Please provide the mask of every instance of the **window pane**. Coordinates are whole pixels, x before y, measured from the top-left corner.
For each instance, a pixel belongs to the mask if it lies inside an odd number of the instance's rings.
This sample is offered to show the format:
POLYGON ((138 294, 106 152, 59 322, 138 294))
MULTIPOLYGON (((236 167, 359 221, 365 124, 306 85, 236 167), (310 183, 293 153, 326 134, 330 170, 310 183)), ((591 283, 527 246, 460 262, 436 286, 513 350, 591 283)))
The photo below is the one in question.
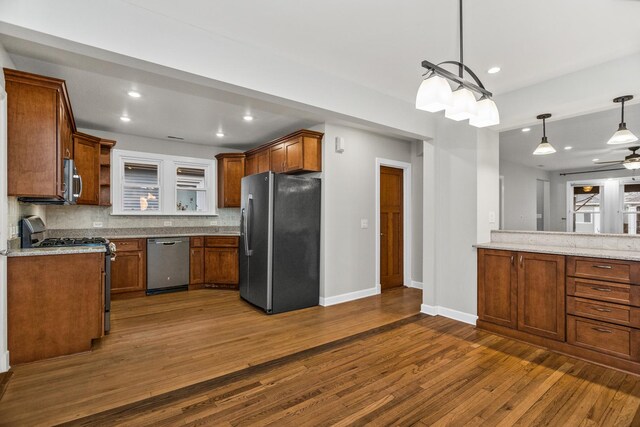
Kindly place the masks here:
POLYGON ((572 208, 573 220, 573 232, 600 233, 600 216, 601 200, 600 187, 591 185, 573 186, 573 204, 572 208))
POLYGON ((128 211, 160 211, 159 195, 160 191, 158 184, 158 165, 153 165, 131 162, 125 162, 124 167, 123 206, 123 210, 128 211))
POLYGON ((207 211, 205 172, 205 168, 189 167, 184 167, 178 166, 176 169, 176 211, 198 212, 207 211))
POLYGON ((158 186, 158 166, 154 165, 142 164, 130 162, 125 162, 125 166, 124 175, 125 185, 146 186, 152 186, 154 187, 158 186))
POLYGON ((625 184, 624 187, 623 223, 623 232, 626 234, 640 234, 640 227, 638 215, 640 212, 640 184, 625 184))

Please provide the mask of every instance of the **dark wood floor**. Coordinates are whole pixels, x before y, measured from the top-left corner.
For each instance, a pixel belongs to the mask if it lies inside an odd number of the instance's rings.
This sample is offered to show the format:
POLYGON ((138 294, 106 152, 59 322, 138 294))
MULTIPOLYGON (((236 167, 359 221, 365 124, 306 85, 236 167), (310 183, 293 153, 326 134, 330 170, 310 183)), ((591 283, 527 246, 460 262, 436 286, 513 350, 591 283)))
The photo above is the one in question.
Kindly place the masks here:
POLYGON ((1 424, 29 425, 68 421, 80 425, 269 425, 280 426, 367 425, 475 425, 640 426, 640 378, 479 331, 468 325, 447 319, 418 314, 419 292, 412 289, 397 289, 380 296, 332 307, 306 310, 281 317, 267 317, 248 308, 227 293, 186 293, 181 301, 171 302, 169 296, 148 302, 123 301, 116 315, 120 331, 92 353, 18 367, 0 406, 1 424), (234 320, 240 327, 224 333, 201 322, 210 315, 212 297, 221 314, 233 317, 233 309, 242 311, 234 320), (82 387, 77 372, 100 371, 82 387), (259 315, 267 329, 244 325, 259 315), (172 350, 174 341, 192 357, 191 361, 172 350), (146 330, 159 315, 164 322, 152 332, 146 330), (136 354, 144 352, 150 367, 143 366, 136 354), (108 360, 119 367, 114 371, 100 365, 108 360), (234 346, 234 352, 219 353, 229 345, 234 346), (109 387, 121 398, 115 398, 107 391, 109 387), (227 368, 212 369, 220 364, 227 368))

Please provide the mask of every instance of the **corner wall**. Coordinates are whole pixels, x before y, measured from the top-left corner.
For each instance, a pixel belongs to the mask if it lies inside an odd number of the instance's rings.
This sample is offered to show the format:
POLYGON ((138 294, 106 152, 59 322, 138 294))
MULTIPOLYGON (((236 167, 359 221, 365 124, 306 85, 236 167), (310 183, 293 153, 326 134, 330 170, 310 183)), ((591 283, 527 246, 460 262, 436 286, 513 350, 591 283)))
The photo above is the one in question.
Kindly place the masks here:
POLYGON ((423 237, 424 245, 423 268, 424 287, 422 312, 433 315, 441 315, 465 322, 474 324, 477 317, 476 262, 476 250, 471 246, 486 238, 498 223, 498 175, 499 141, 497 132, 485 129, 480 130, 466 124, 442 119, 438 122, 435 140, 424 142, 424 214, 423 237), (495 223, 489 220, 491 211, 495 213, 495 223))

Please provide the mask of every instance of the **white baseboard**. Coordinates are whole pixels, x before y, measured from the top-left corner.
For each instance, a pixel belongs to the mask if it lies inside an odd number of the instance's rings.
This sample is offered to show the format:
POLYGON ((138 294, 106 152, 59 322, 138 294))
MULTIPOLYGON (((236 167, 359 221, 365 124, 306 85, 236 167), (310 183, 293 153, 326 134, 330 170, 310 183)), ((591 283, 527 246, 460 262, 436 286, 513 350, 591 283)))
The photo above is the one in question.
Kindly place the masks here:
POLYGON ((5 372, 6 372, 10 369, 9 360, 9 351, 6 351, 2 354, 0 354, 0 373, 5 372))
POLYGON ((434 316, 438 315, 466 323, 468 324, 475 325, 478 317, 475 315, 470 314, 440 306, 433 306, 422 304, 421 307, 421 312, 430 315, 434 316))
POLYGON ((322 306, 329 306, 363 298, 379 294, 381 289, 378 287, 374 287, 366 289, 357 291, 324 298, 320 296, 319 304, 322 306))
POLYGON ((409 287, 420 289, 423 289, 423 284, 422 282, 412 281, 411 282, 409 287))

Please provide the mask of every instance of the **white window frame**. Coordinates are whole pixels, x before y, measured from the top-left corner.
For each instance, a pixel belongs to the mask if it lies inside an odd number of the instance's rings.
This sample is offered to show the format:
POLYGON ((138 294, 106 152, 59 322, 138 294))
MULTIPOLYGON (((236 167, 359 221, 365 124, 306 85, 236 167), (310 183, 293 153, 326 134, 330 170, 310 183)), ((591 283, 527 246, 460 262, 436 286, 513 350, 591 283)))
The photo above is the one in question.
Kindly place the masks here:
POLYGON ((216 199, 217 201, 216 162, 211 159, 207 159, 165 155, 161 154, 114 149, 111 152, 111 194, 112 206, 111 215, 160 216, 217 216, 216 199), (159 193, 160 202, 158 211, 124 211, 122 203, 122 191, 124 183, 124 162, 132 162, 158 165, 159 193), (203 168, 205 172, 206 210, 200 212, 186 211, 180 211, 176 210, 177 190, 177 167, 186 167, 203 168))

